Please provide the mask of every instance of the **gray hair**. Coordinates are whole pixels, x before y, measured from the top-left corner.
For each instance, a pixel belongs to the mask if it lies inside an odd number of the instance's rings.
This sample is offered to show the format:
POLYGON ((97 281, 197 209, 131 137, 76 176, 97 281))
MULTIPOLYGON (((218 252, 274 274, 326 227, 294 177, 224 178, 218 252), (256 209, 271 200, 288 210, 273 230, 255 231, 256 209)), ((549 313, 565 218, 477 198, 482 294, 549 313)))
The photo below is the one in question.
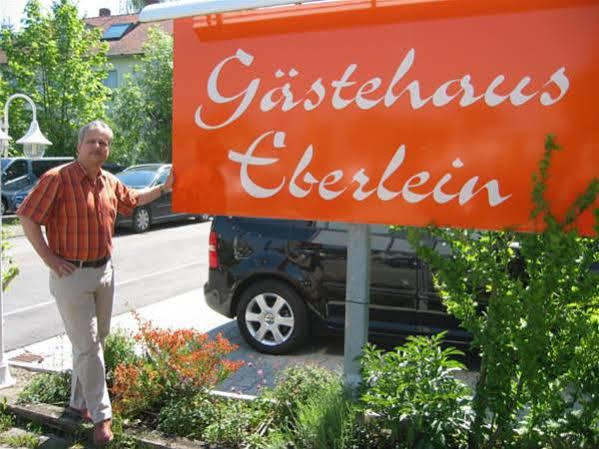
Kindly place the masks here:
POLYGON ((100 120, 95 120, 80 128, 78 132, 78 145, 82 144, 88 132, 95 129, 105 132, 109 135, 109 143, 111 143, 114 135, 112 130, 104 121, 100 120))

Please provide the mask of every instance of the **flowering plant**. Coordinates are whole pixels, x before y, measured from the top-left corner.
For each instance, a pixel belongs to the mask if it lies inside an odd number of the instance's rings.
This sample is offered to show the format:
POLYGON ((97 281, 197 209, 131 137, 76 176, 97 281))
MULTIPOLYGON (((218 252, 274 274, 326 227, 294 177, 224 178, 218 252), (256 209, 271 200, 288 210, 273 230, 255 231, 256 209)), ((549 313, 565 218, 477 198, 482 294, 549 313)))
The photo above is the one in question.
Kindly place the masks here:
POLYGON ((144 355, 137 363, 120 364, 115 370, 114 383, 111 390, 114 400, 113 408, 124 416, 136 416, 143 412, 157 411, 167 400, 207 391, 235 372, 243 365, 243 361, 230 361, 223 357, 236 350, 237 346, 231 343, 219 333, 214 340, 207 335, 192 329, 175 330, 155 328, 150 321, 144 321, 136 316, 141 328, 134 338, 141 345, 144 355))

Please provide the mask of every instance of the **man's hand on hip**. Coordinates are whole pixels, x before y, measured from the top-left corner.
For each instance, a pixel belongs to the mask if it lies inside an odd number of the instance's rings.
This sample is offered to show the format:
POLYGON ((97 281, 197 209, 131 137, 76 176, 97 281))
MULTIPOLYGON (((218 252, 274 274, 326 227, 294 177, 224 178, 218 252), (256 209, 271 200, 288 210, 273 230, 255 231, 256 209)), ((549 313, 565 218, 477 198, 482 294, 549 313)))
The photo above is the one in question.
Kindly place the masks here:
POLYGON ((49 268, 55 272, 58 277, 68 276, 75 271, 76 267, 72 264, 64 259, 54 254, 49 254, 43 258, 44 262, 49 268))

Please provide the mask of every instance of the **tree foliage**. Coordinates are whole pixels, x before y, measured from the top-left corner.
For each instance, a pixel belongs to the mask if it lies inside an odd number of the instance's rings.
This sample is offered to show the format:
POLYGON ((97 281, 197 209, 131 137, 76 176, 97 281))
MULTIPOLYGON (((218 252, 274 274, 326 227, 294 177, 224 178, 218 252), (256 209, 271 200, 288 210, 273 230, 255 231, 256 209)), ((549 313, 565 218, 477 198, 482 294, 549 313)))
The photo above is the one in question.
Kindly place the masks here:
POLYGON ((173 42, 172 37, 156 26, 149 29, 148 38, 143 48, 143 55, 131 74, 127 75, 122 86, 116 90, 110 115, 111 121, 115 129, 115 140, 112 146, 113 159, 119 162, 132 164, 146 162, 171 162, 172 106, 173 42))
POLYGON ((126 7, 127 12, 132 13, 138 13, 144 7, 147 2, 147 0, 127 0, 126 7))
MULTIPOLYGON (((432 247, 424 245, 421 232, 413 229, 409 238, 421 256, 433 269, 438 289, 448 309, 474 337, 473 345, 482 355, 480 374, 474 399, 475 418, 470 438, 470 448, 546 447, 583 448, 599 447, 599 279, 599 275, 591 269, 599 263, 599 241, 577 235, 571 225, 581 213, 594 205, 599 193, 599 179, 592 181, 585 192, 574 202, 563 220, 553 214, 545 192, 552 153, 559 148, 549 135, 539 172, 534 177, 534 216, 542 217, 547 227, 543 233, 488 232, 448 229, 430 229, 437 242, 444 242, 451 248, 451 256, 444 257, 432 247)), ((595 209, 596 230, 599 235, 599 209, 595 209)))
MULTIPOLYGON (((47 155, 58 155, 73 154, 76 142, 76 133, 78 128, 91 120, 105 117, 105 106, 110 90, 102 84, 107 75, 108 65, 106 54, 108 46, 100 41, 100 30, 88 28, 78 16, 74 0, 55 0, 49 15, 42 11, 39 0, 29 0, 25 8, 22 28, 18 31, 4 29, 0 34, 0 44, 7 57, 7 63, 0 68, 0 72, 8 87, 5 94, 21 92, 31 97, 37 106, 37 118, 41 129, 53 144, 47 151, 47 155)), ((10 122, 11 135, 20 137, 27 131, 31 118, 31 113, 22 108, 11 107, 10 122)))

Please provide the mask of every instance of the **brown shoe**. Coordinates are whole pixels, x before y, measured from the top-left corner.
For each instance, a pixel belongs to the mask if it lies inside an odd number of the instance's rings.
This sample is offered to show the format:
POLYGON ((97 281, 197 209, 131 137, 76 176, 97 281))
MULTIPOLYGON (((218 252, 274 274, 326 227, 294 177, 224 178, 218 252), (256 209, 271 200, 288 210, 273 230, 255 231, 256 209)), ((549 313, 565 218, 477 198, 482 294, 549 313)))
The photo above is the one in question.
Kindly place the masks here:
POLYGON ((112 441, 114 437, 111 428, 111 418, 97 423, 94 425, 93 436, 93 441, 96 446, 104 446, 108 444, 112 441))

